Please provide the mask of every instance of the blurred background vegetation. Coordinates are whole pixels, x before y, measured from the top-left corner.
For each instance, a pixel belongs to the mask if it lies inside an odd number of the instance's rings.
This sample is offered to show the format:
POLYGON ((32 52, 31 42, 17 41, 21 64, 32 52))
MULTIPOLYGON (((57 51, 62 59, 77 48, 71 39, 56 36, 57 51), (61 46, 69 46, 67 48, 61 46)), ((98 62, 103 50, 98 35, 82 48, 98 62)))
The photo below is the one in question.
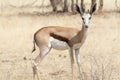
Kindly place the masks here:
POLYGON ((30 13, 35 14, 42 14, 54 12, 59 13, 59 12, 62 13, 67 12, 75 14, 76 13, 75 8, 75 4, 79 5, 80 6, 84 6, 85 4, 85 8, 89 8, 91 6, 95 3, 97 3, 97 10, 99 13, 105 11, 113 12, 115 11, 120 12, 120 0, 105 0, 107 1, 101 0, 18 0, 20 1, 16 0, 0 0, 0 13, 1 15, 5 14, 3 15, 8 14, 29 14, 27 13, 32 14, 30 13))

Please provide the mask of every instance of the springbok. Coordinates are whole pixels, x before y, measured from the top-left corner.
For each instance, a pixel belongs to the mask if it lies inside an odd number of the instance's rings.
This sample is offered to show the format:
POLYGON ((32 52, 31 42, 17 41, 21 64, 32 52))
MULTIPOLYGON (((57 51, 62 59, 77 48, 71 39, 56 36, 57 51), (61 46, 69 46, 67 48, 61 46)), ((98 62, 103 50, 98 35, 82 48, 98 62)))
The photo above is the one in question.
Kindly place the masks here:
POLYGON ((39 63, 43 60, 44 57, 48 54, 52 47, 53 48, 59 50, 64 50, 68 49, 69 51, 70 56, 71 60, 71 64, 72 74, 73 77, 73 67, 74 59, 73 55, 74 55, 73 51, 75 50, 75 55, 76 59, 79 72, 79 76, 80 74, 80 56, 79 52, 80 48, 84 42, 86 38, 87 34, 88 26, 93 13, 96 9, 96 2, 91 9, 90 8, 90 12, 88 9, 88 12, 85 12, 85 10, 81 8, 80 9, 78 5, 76 5, 76 10, 80 15, 82 19, 82 28, 81 30, 79 29, 63 27, 55 26, 51 26, 43 27, 43 28, 38 30, 34 35, 34 42, 33 40, 34 47, 32 52, 36 51, 35 50, 35 44, 39 47, 40 51, 39 55, 32 61, 33 65, 33 74, 35 78, 35 75, 38 75, 37 71, 39 63))

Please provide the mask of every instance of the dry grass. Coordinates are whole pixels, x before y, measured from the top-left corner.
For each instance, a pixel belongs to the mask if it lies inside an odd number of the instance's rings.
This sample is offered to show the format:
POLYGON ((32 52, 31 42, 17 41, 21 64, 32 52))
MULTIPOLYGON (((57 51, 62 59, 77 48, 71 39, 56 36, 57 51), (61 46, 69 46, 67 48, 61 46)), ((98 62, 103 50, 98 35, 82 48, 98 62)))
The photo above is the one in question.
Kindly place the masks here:
MULTIPOLYGON (((34 10, 33 8, 31 12, 27 11, 31 15, 23 15, 25 14, 19 15, 14 15, 17 13, 17 9, 12 10, 15 13, 10 13, 10 15, 5 15, 6 13, 9 14, 7 8, 5 13, 4 10, 2 14, 0 17, 0 65, 0 80, 32 80, 32 78, 31 58, 33 59, 37 54, 38 56, 38 50, 33 54, 31 54, 31 52, 33 45, 32 43, 33 37, 34 32, 42 27, 50 25, 55 25, 64 26, 68 27, 81 28, 81 21, 79 15, 63 14, 54 14, 56 13, 49 15, 38 15, 34 14, 34 10)), ((87 39, 85 43, 81 49, 81 62, 83 75, 82 75, 84 80, 120 80, 120 50, 120 20, 120 14, 115 12, 107 12, 107 11, 100 14, 95 14, 92 19, 91 22, 88 33, 88 35, 87 39)), ((45 58, 41 64, 40 65, 40 73, 42 80, 67 80, 71 79, 71 71, 70 64, 69 55, 67 51, 60 51, 52 50, 45 58)), ((77 68, 77 67, 75 63, 74 70, 74 76, 75 80, 79 80, 77 68)), ((105 4, 109 1, 106 0, 105 4)), ((107 6, 106 5, 108 11, 109 10, 107 6)), ((24 12, 25 9, 21 11, 24 12)))

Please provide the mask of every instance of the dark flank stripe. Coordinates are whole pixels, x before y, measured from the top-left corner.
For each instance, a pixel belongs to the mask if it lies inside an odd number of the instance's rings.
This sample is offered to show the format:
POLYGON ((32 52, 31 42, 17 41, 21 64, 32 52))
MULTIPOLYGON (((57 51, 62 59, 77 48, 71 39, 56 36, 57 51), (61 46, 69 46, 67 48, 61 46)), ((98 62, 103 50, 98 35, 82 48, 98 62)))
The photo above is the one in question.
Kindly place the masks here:
POLYGON ((50 37, 51 35, 52 37, 61 41, 63 41, 67 43, 68 45, 69 40, 66 38, 62 36, 58 35, 54 33, 50 33, 50 37))

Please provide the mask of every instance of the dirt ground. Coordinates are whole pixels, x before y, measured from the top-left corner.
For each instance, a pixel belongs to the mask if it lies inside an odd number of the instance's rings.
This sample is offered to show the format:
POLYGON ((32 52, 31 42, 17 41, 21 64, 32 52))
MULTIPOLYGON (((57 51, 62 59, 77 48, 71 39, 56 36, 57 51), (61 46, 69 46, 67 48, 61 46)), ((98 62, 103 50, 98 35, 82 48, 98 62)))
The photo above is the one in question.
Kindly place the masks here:
MULTIPOLYGON (((11 9, 14 13, 10 13, 10 15, 8 15, 10 10, 7 9, 1 13, 0 18, 0 80, 33 80, 33 75, 31 63, 31 59, 34 59, 37 54, 38 56, 38 48, 32 55, 31 53, 33 46, 33 35, 35 31, 43 27, 53 25, 77 28, 81 28, 81 20, 79 14, 73 15, 70 13, 64 13, 66 14, 60 13, 52 13, 45 15, 41 15, 31 14, 33 10, 27 16, 27 13, 20 15, 22 14, 15 14, 16 9, 12 10, 11 8, 8 9, 11 9)), ((86 40, 80 51, 81 65, 84 78, 84 80, 94 80, 98 78, 101 80, 104 78, 103 80, 120 80, 120 27, 120 13, 115 12, 107 7, 101 14, 95 13, 92 18, 91 21, 88 32, 88 35, 86 40)), ((50 53, 46 56, 42 62, 39 67, 40 71, 40 76, 42 80, 70 80, 71 78, 71 72, 70 61, 68 51, 59 51, 52 49, 50 53)), ((75 80, 79 80, 78 73, 78 71, 76 63, 74 65, 74 78, 75 80)), ((28 9, 22 9, 22 11, 24 11, 28 9)), ((106 4, 107 2, 109 0, 106 0, 106 4)), ((28 12, 29 13, 30 9, 28 12)))

